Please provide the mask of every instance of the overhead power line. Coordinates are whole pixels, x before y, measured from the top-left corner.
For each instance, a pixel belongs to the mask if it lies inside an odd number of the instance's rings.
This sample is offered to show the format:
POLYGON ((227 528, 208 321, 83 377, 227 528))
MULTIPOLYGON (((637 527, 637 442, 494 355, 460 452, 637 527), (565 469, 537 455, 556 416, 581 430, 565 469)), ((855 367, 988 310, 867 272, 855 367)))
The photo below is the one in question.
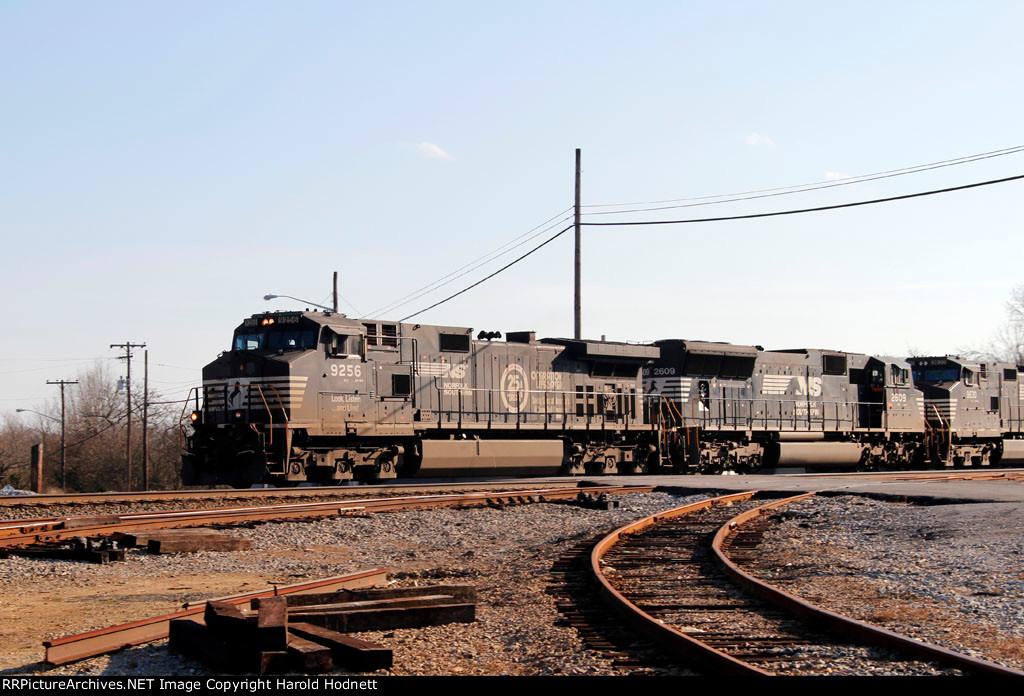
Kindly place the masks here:
POLYGON ((574 228, 574 225, 569 225, 545 241, 493 273, 452 295, 424 309, 403 318, 399 321, 404 322, 413 317, 417 316, 446 302, 478 286, 526 258, 566 232, 574 228))
POLYGON ((947 188, 870 200, 800 209, 742 215, 707 218, 672 220, 600 222, 581 222, 581 225, 592 226, 621 226, 644 225, 685 224, 726 221, 781 216, 848 208, 883 203, 941 194, 1024 179, 1024 174, 1010 177, 947 188))
POLYGON ((584 213, 586 215, 604 215, 709 205, 800 193, 860 183, 974 162, 1024 152, 1024 144, 998 150, 913 166, 850 177, 830 183, 814 182, 804 184, 723 194, 694 197, 610 204, 594 204, 582 206, 584 208, 600 208, 642 205, 654 205, 695 201, 707 202, 638 210, 627 210, 584 213))
POLYGON ((386 312, 392 311, 444 286, 482 266, 503 256, 563 222, 562 216, 572 208, 564 209, 527 231, 506 242, 490 252, 473 260, 442 277, 390 303, 364 315, 359 318, 370 318, 377 317, 386 312))
MULTIPOLYGON (((599 223, 593 222, 580 222, 583 226, 612 226, 701 223, 790 215, 869 205, 941 194, 1024 179, 1024 174, 1005 178, 922 192, 871 200, 802 209, 733 216, 711 218, 659 221, 636 221, 599 223)), ((489 275, 454 294, 400 320, 403 322, 447 302, 472 289, 510 268, 570 230, 574 229, 574 225, 569 225, 526 253, 489 275)))

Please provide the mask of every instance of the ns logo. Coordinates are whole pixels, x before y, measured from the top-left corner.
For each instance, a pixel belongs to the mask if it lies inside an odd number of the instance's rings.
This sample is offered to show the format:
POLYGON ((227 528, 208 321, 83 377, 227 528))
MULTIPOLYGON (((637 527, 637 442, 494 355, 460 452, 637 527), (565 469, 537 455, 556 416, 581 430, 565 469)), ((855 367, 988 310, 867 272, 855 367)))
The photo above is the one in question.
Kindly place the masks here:
POLYGON ((808 378, 801 376, 796 376, 797 384, 795 395, 800 396, 820 397, 822 393, 822 377, 812 377, 808 378))

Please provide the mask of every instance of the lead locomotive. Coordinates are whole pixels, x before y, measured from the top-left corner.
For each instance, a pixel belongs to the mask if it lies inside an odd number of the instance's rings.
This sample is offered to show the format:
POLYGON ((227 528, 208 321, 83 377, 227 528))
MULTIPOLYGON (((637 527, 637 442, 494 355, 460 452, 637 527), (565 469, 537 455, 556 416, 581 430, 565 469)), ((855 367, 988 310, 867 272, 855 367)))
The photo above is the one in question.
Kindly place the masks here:
POLYGON ((183 485, 223 483, 242 487, 264 481, 281 483, 309 481, 334 483, 349 479, 376 480, 404 476, 643 472, 654 449, 654 426, 645 423, 640 369, 659 353, 656 347, 562 339, 537 340, 531 332, 509 333, 503 341, 489 340, 501 335, 482 332, 475 340, 470 328, 353 320, 332 312, 277 312, 253 315, 234 331, 232 347, 203 369, 203 386, 197 393, 182 471, 183 485))

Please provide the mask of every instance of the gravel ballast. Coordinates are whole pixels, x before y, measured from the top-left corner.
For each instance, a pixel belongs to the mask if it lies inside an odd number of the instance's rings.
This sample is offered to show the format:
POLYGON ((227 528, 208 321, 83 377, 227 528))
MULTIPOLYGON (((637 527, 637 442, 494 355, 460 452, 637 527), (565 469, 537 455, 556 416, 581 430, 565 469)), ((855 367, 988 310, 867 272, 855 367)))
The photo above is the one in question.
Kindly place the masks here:
MULTIPOLYGON (((21 651, 0 653, 0 669, 37 671, 41 640, 171 611, 185 601, 266 587, 268 582, 291 583, 384 566, 400 584, 466 583, 478 587, 477 623, 367 634, 395 649, 394 674, 519 674, 523 675, 580 674, 612 675, 629 673, 594 652, 585 650, 574 628, 556 625, 558 611, 546 590, 553 559, 577 542, 642 517, 706 497, 655 493, 616 496, 622 507, 609 511, 585 509, 571 504, 535 504, 503 508, 445 509, 353 516, 310 523, 270 523, 230 532, 253 540, 252 551, 156 556, 131 550, 127 562, 105 566, 12 557, 0 563, 0 592, 60 597, 63 587, 115 584, 117 589, 76 602, 63 598, 74 621, 63 620, 56 631, 30 627, 21 651), (174 579, 161 590, 139 590, 167 578, 174 579), (227 576, 237 584, 229 589, 216 579, 227 576)), ((47 674, 206 674, 203 666, 173 654, 159 643, 52 669, 47 674)), ((9 617, 0 609, 0 622, 9 617)))
MULTIPOLYGON (((710 496, 655 492, 616 496, 623 507, 608 512, 555 503, 494 508, 446 509, 349 516, 309 523, 273 523, 227 531, 253 540, 252 551, 155 556, 131 550, 126 563, 99 565, 13 557, 0 561, 0 594, 17 600, 0 603, 0 673, 203 675, 210 673, 202 665, 169 652, 164 641, 47 670, 36 662, 42 658, 41 640, 175 611, 184 602, 381 567, 400 585, 466 583, 478 587, 477 623, 362 634, 394 649, 396 675, 474 674, 479 675, 623 675, 632 671, 585 647, 575 629, 561 624, 549 588, 551 563, 575 543, 640 518, 710 496)), ((770 528, 760 552, 764 561, 754 567, 757 575, 824 606, 926 640, 1020 668, 1024 631, 1024 580, 1020 506, 991 504, 924 507, 846 496, 839 498, 816 497, 787 508, 781 523, 770 528)))
POLYGON ((1024 535, 1024 509, 1017 503, 922 505, 875 500, 856 496, 827 497, 817 496, 784 507, 778 524, 771 526, 758 550, 758 562, 751 566, 757 577, 826 608, 911 637, 1019 669, 1024 669, 1024 535))

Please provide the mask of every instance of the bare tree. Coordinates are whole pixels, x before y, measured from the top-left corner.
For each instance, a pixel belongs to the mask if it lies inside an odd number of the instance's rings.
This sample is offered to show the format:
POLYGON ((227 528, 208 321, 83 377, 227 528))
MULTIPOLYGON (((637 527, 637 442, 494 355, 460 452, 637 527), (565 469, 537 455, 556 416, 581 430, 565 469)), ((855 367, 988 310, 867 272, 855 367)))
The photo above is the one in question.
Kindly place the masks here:
POLYGON ((22 489, 28 489, 30 485, 29 451, 32 445, 41 441, 44 437, 44 432, 30 424, 22 417, 9 413, 4 415, 0 428, 0 487, 7 485, 22 489))
POLYGON ((959 352, 966 357, 983 361, 1008 362, 1018 365, 1024 365, 1024 284, 1019 284, 1012 289, 1010 298, 1006 305, 1007 315, 1007 323, 998 329, 991 339, 985 344, 978 348, 961 349, 959 352))
MULTIPOLYGON (((109 363, 97 362, 76 376, 79 383, 68 389, 65 414, 67 477, 67 491, 89 492, 127 489, 127 475, 125 456, 126 430, 126 400, 123 391, 118 390, 116 376, 109 363)), ((46 488, 57 489, 60 484, 60 424, 40 417, 38 424, 7 415, 0 423, 0 486, 9 483, 20 488, 28 488, 29 446, 45 438, 44 480, 46 488)), ((149 407, 150 486, 163 489, 180 487, 179 405, 160 403, 149 407)), ((133 424, 135 434, 132 450, 135 486, 141 482, 142 452, 141 422, 143 398, 140 382, 133 391, 133 424)), ((59 420, 60 412, 58 403, 50 403, 42 411, 59 420)), ((151 390, 148 396, 150 402, 162 402, 160 395, 151 390)))

